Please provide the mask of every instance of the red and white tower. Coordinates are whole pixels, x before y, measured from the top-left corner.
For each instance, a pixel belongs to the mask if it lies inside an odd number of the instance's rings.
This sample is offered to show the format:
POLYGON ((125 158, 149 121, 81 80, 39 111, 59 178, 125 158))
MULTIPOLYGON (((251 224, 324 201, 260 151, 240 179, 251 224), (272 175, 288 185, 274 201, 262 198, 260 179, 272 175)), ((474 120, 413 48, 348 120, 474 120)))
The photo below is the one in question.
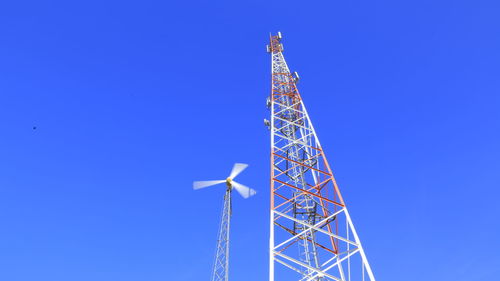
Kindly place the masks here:
POLYGON ((270 281, 279 280, 336 280, 340 281, 375 280, 364 251, 323 150, 297 88, 298 75, 291 73, 284 59, 281 32, 271 37, 268 51, 271 55, 272 69, 272 91, 268 103, 271 113, 271 120, 266 122, 270 126, 271 138, 271 200, 270 223, 270 281))

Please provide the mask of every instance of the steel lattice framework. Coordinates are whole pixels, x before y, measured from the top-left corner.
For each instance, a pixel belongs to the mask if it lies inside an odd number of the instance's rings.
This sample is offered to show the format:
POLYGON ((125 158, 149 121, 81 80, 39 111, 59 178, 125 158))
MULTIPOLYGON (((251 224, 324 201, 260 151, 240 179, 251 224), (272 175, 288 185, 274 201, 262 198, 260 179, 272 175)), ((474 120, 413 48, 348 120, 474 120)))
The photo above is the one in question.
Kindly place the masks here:
POLYGON ((231 206, 231 193, 232 189, 230 185, 228 185, 226 192, 224 196, 224 201, 222 214, 217 243, 215 259, 212 278, 212 281, 229 281, 229 242, 230 228, 231 206))
POLYGON ((363 280, 375 281, 373 274, 338 187, 300 95, 297 89, 298 75, 291 73, 284 59, 280 33, 275 36, 271 36, 268 48, 272 61, 272 92, 267 104, 271 111, 271 119, 269 123, 271 134, 271 197, 270 228, 270 281, 295 279, 300 280, 336 280, 340 281, 363 280), (283 265, 275 268, 276 263, 283 265))

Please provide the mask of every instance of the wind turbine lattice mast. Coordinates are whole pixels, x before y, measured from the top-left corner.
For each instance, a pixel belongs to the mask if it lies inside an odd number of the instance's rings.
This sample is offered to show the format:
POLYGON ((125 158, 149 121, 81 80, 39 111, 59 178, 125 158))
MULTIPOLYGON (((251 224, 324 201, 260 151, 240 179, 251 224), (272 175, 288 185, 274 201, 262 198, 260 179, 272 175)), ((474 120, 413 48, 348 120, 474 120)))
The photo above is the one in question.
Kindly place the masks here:
POLYGON ((227 281, 229 278, 229 246, 230 228, 231 206, 231 189, 230 185, 228 185, 224 196, 223 211, 222 210, 221 221, 216 248, 216 252, 213 271, 212 277, 212 281, 227 281))
POLYGON ((271 112, 271 121, 264 120, 271 130, 271 182, 270 241, 269 280, 299 280, 376 281, 356 231, 313 126, 297 88, 299 77, 297 73, 291 73, 284 58, 281 32, 271 37, 267 50, 271 55, 272 71, 272 92, 267 104, 271 112))
POLYGON ((232 207, 232 190, 235 189, 240 195, 246 199, 256 194, 256 191, 235 181, 234 178, 242 172, 249 165, 240 163, 236 163, 233 168, 229 176, 226 180, 196 181, 192 184, 194 189, 199 189, 226 182, 226 191, 224 197, 223 209, 221 217, 221 221, 219 230, 214 264, 212 276, 212 281, 229 281, 229 250, 230 226, 232 207))

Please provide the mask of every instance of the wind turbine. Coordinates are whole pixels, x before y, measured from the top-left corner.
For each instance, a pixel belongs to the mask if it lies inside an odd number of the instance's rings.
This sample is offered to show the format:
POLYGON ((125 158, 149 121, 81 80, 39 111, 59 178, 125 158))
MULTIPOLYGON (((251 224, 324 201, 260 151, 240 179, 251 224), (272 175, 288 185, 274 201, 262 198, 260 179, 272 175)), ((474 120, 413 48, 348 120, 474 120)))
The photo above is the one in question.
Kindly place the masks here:
POLYGON ((248 164, 236 163, 233 168, 229 176, 224 180, 200 181, 195 181, 192 186, 195 190, 226 182, 226 192, 224 196, 224 202, 222 215, 218 238, 217 247, 213 272, 212 281, 228 281, 229 265, 229 240, 230 228, 231 206, 231 193, 234 188, 242 197, 246 199, 256 194, 256 191, 235 181, 234 178, 247 168, 248 164))

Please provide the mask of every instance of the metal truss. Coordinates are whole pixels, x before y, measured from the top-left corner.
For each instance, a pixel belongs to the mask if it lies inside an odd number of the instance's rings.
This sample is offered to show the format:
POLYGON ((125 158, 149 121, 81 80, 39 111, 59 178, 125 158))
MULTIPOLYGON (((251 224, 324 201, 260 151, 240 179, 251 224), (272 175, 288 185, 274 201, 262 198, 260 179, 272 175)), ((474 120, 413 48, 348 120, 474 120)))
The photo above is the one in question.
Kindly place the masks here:
POLYGON ((222 211, 221 222, 218 237, 215 259, 213 271, 212 281, 228 281, 229 271, 229 241, 230 227, 231 205, 231 186, 228 186, 224 198, 223 213, 222 211))
POLYGON ((376 281, 373 274, 345 204, 297 88, 298 77, 296 73, 292 75, 284 59, 280 33, 275 36, 271 36, 268 48, 272 61, 272 92, 267 104, 271 111, 270 129, 271 133, 271 201, 270 224, 270 281, 279 280, 335 280, 339 281, 364 280, 376 281), (276 263, 283 265, 275 268, 276 263))

